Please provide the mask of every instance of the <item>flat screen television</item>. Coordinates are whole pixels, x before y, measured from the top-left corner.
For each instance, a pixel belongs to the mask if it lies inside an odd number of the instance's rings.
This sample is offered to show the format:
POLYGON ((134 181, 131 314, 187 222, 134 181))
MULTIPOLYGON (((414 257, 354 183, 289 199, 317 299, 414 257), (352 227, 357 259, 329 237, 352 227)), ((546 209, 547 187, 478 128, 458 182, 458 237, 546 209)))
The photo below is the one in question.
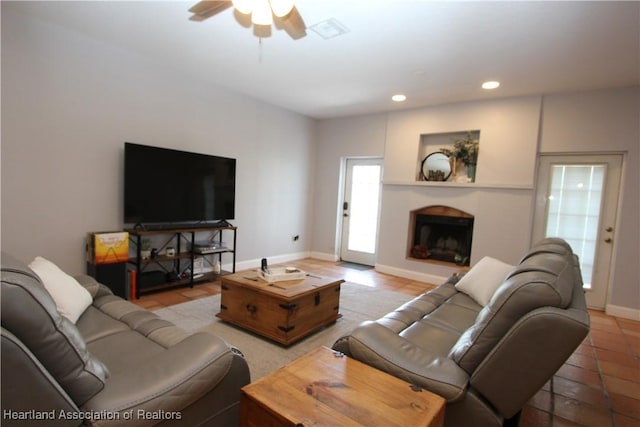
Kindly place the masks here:
POLYGON ((235 181, 236 159, 143 145, 125 142, 124 147, 124 222, 145 225, 182 223, 187 224, 204 223, 234 219, 235 213, 235 181))

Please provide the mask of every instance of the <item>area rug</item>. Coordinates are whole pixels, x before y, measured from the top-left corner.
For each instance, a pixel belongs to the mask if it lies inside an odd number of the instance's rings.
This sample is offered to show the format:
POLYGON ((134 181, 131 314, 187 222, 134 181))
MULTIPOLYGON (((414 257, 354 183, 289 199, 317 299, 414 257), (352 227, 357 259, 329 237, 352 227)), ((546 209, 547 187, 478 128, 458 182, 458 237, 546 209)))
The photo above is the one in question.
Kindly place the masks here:
POLYGON ((341 285, 340 312, 343 316, 334 324, 326 327, 295 344, 289 347, 285 347, 260 336, 224 322, 214 316, 219 312, 220 295, 199 299, 154 311, 159 316, 190 332, 205 331, 218 335, 243 353, 249 365, 252 382, 276 370, 297 358, 320 346, 331 347, 338 338, 347 334, 361 322, 367 320, 374 320, 391 311, 412 298, 412 295, 377 289, 351 283, 345 283, 341 285))

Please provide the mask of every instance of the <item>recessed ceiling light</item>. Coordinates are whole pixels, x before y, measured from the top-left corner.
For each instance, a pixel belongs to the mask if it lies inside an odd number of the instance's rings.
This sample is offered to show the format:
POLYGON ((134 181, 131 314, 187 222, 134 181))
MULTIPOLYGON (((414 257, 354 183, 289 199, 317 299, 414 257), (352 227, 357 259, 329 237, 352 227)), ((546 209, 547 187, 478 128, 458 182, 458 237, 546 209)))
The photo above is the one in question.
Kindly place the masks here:
POLYGON ((501 84, 497 81, 487 81, 482 84, 482 88, 485 89, 489 90, 498 88, 500 85, 501 84))
POLYGON ((405 101, 407 97, 405 95, 401 94, 395 94, 397 95, 393 95, 391 99, 395 102, 401 102, 405 101))

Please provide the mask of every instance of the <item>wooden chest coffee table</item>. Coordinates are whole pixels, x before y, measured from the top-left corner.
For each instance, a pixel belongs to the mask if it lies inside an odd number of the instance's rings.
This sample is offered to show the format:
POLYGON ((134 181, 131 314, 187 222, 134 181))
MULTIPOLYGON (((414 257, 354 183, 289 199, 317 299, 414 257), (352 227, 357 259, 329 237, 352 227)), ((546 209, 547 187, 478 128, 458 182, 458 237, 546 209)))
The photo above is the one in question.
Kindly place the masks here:
POLYGON ((346 356, 336 356, 333 351, 325 347, 321 347, 284 367, 242 389, 240 405, 240 427, 359 426, 383 426, 442 427, 444 422, 445 399, 428 391, 414 388, 408 383, 346 356))
POLYGON ((287 346, 307 336, 317 330, 336 321, 340 317, 339 310, 340 285, 344 280, 329 277, 309 276, 302 280, 268 283, 258 278, 254 272, 247 272, 223 276, 221 280, 221 301, 220 312, 216 315, 223 320, 273 340, 287 346))

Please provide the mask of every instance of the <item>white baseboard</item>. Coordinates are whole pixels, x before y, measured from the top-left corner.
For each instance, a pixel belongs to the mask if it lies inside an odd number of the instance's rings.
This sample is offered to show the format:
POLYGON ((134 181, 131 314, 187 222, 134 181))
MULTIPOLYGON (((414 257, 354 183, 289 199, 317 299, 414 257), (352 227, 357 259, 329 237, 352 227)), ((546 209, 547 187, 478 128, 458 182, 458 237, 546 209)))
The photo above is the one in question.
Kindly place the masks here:
POLYGON ((339 257, 337 254, 333 254, 317 252, 311 252, 309 256, 312 258, 324 261, 335 262, 339 261, 339 257))
MULTIPOLYGON (((376 264, 375 269, 379 272, 409 279, 438 285, 446 281, 448 277, 441 276, 408 270, 381 264, 376 264)), ((338 255, 318 252, 300 252, 267 257, 269 264, 280 264, 302 259, 307 258, 312 258, 332 262, 340 261, 338 255)), ((626 307, 608 304, 605 309, 605 313, 612 316, 638 321, 640 321, 640 310, 626 307)), ((236 263, 236 271, 239 271, 259 268, 261 264, 261 259, 254 259, 236 263)), ((221 267, 229 272, 232 268, 232 264, 225 264, 221 267)))
MULTIPOLYGON (((276 264, 280 264, 301 259, 307 258, 311 256, 309 252, 297 252, 299 253, 283 254, 284 255, 268 256, 266 257, 270 265, 276 264)), ((261 265, 261 258, 257 259, 242 261, 236 263, 236 271, 246 270, 259 268, 261 265)), ((223 267, 224 270, 231 271, 232 267, 232 264, 224 264, 223 267)))
POLYGON ((386 265, 376 264, 375 267, 376 271, 383 273, 414 280, 433 284, 438 285, 446 281, 449 277, 440 276, 402 269, 386 265))
POLYGON ((633 320, 640 321, 640 310, 626 307, 618 306, 607 304, 605 309, 605 313, 612 316, 633 320))

